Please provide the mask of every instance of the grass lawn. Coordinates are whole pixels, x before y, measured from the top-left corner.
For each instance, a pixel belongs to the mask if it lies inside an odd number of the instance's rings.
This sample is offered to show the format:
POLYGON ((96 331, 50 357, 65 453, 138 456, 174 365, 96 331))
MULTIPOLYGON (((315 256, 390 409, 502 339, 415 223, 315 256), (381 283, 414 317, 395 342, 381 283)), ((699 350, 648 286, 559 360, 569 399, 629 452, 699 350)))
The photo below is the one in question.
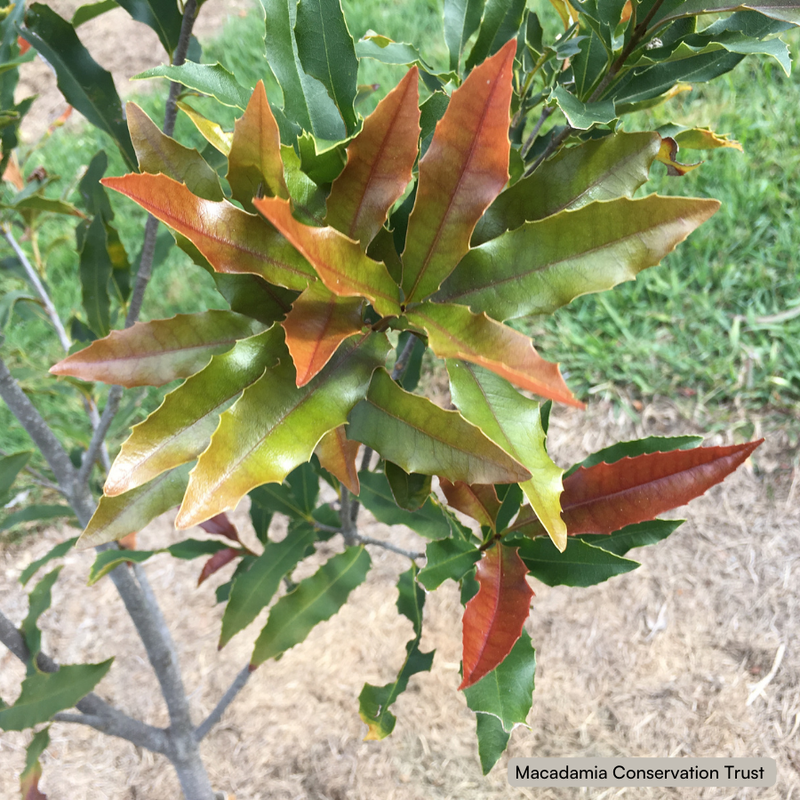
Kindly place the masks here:
MULTIPOLYGON (((724 207, 660 266, 611 292, 582 298, 534 328, 542 355, 560 362, 571 386, 580 397, 617 394, 622 387, 637 394, 696 397, 707 407, 739 401, 756 410, 768 405, 797 409, 800 402, 800 182, 800 129, 798 72, 787 78, 776 63, 750 56, 732 73, 624 123, 626 130, 647 129, 670 122, 708 127, 741 141, 744 151, 718 150, 707 154, 704 166, 683 178, 668 178, 657 164, 645 191, 720 198, 724 207)), ((71 447, 86 445, 88 430, 73 423, 80 405, 73 391, 44 377, 40 367, 61 357, 59 344, 46 323, 30 312, 22 323, 8 326, 3 350, 27 389, 47 388, 50 393, 37 402, 71 447)), ((394 39, 417 43, 427 61, 444 68, 446 60, 438 0, 416 0, 378 4, 370 0, 343 0, 352 34, 357 38, 371 28, 394 39)), ((149 286, 144 320, 225 305, 209 278, 174 247, 149 286)), ((205 44, 203 61, 221 61, 247 87, 266 75, 260 15, 254 10, 248 18, 232 17, 217 41, 205 44)), ((48 285, 63 319, 68 320, 81 306, 72 222, 48 219, 42 238, 48 269, 48 285)), ((58 131, 36 156, 49 172, 70 181, 101 147, 110 155, 108 174, 123 174, 124 166, 107 139, 89 126, 77 132, 58 131)), ((145 215, 131 203, 111 192, 118 230, 131 259, 138 253, 145 215)), ((405 71, 364 60, 358 82, 381 84, 371 103, 394 85, 405 71)), ((129 423, 156 406, 160 392, 144 391, 133 395, 115 427, 117 443, 129 423)), ((27 439, 2 406, 0 416, 5 450, 27 446, 27 439)), ((161 119, 165 84, 143 93, 139 102, 154 119, 161 119)), ((175 137, 187 144, 204 146, 191 123, 181 114, 175 137)), ((0 272, 0 293, 23 287, 17 279, 0 272)), ((800 39, 794 30, 785 36, 796 54, 800 39)), ((542 14, 553 16, 549 4, 542 3, 542 14)), ((691 162, 694 152, 678 155, 691 162)))

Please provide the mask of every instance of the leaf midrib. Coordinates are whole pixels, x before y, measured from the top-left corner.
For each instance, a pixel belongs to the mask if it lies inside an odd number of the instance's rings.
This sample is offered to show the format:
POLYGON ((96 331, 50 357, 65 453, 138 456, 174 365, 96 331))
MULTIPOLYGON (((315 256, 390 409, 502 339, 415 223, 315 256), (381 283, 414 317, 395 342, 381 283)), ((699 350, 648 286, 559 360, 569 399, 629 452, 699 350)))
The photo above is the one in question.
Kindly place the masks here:
MULTIPOLYGON (((569 263, 606 249, 614 248, 623 243, 642 234, 649 234, 662 228, 691 222, 693 218, 683 215, 679 215, 657 224, 611 240, 603 244, 560 259, 544 263, 532 269, 496 280, 491 283, 453 293, 447 294, 445 299, 450 300, 454 298, 466 296, 480 292, 542 272, 556 266, 569 263)), ((476 251, 498 241, 502 236, 474 248, 476 251)), ((540 220, 535 220, 523 224, 531 226, 545 222, 550 217, 540 220)), ((562 212, 568 214, 578 213, 584 209, 575 209, 562 212)), ((639 202, 630 198, 618 198, 630 202, 639 202)), ((507 230, 507 234, 515 233, 507 230)), ((677 241, 672 248, 678 245, 677 241)), ((649 198, 640 198, 644 200, 649 198)), ((679 198, 685 200, 688 198, 679 198)), ((621 263, 626 266, 625 262, 621 263)))

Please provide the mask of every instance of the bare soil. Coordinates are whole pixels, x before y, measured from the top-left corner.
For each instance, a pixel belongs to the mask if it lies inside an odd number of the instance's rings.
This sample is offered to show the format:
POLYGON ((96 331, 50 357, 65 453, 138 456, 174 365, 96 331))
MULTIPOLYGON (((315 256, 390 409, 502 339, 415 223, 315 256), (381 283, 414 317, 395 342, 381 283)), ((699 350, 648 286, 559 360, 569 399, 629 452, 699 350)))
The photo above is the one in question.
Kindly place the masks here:
MULTIPOLYGON (((785 430, 800 423, 793 417, 776 429, 743 469, 680 513, 689 521, 664 543, 630 554, 643 562, 639 570, 588 590, 533 585, 537 595, 527 627, 538 650, 537 686, 528 726, 515 729, 507 754, 487 778, 479 773, 474 716, 458 691, 460 609, 456 588, 448 584, 427 598, 423 649, 437 649, 432 673, 415 676, 394 708, 398 721, 394 735, 382 742, 363 742, 366 728, 357 715, 357 697, 365 680, 378 685, 392 680, 402 662, 411 625, 396 613, 396 577, 408 564, 396 554, 372 547, 373 567, 367 583, 355 591, 345 609, 278 661, 263 665, 203 744, 203 754, 215 786, 231 800, 380 798, 404 800, 459 798, 710 798, 800 799, 800 471, 785 430), (511 790, 504 775, 508 756, 768 756, 778 760, 778 785, 765 790, 511 790)), ((63 664, 117 658, 97 692, 108 701, 151 724, 166 725, 166 712, 144 652, 109 580, 85 588, 92 553, 71 552, 55 589, 53 607, 42 619, 45 649, 63 664)), ((247 660, 264 616, 217 653, 221 611, 214 601, 214 587, 228 578, 230 568, 196 589, 199 565, 157 556, 146 567, 175 637, 196 720, 203 719, 247 660)), ((172 800, 180 796, 176 780, 166 760, 83 727, 55 723, 45 756, 42 787, 50 800, 172 800)), ((584 414, 557 409, 551 422, 551 450, 563 465, 612 442, 644 435, 700 431, 668 401, 641 408, 636 421, 600 402, 584 414)), ((127 77, 162 61, 156 36, 117 10, 83 26, 79 33, 100 62, 114 73, 124 95, 127 77)), ((27 612, 27 596, 16 581, 21 569, 75 531, 55 527, 0 551, 0 607, 18 624, 27 612)), ((40 62, 27 67, 21 92, 41 94, 28 135, 35 138, 65 109, 52 77, 40 62)), ((5 732, 0 739, 0 798, 15 798, 29 735, 5 732)), ((198 28, 201 38, 214 33, 230 14, 246 13, 247 0, 214 0, 203 7, 198 28)), ((0 653, 0 697, 13 703, 25 670, 6 651, 0 653)), ((138 537, 141 548, 159 547, 179 539, 168 518, 154 522, 138 537)), ((364 530, 418 550, 425 544, 408 530, 387 528, 372 521, 364 530)), ((51 0, 58 13, 71 15, 79 0, 51 0)), ((709 444, 732 444, 731 437, 718 433, 709 444)), ((234 516, 243 530, 249 526, 244 508, 234 516)), ((336 543, 322 549, 319 559, 331 554, 336 543)))
MULTIPOLYGON (((514 730, 507 756, 768 756, 778 760, 778 785, 765 790, 685 790, 679 795, 692 798, 800 798, 800 600, 800 490, 796 457, 779 428, 736 474, 679 513, 689 521, 664 543, 630 554, 642 561, 641 569, 587 590, 535 585, 534 608, 527 627, 538 650, 537 686, 528 725, 514 730)), ((402 663, 411 625, 395 613, 396 577, 407 565, 403 557, 372 547, 373 567, 367 583, 355 591, 345 608, 277 662, 264 663, 202 747, 215 787, 235 800, 381 798, 408 800, 456 798, 674 798, 675 790, 510 790, 505 778, 506 755, 487 778, 479 773, 473 716, 458 691, 460 608, 454 584, 427 596, 423 648, 437 650, 432 673, 415 676, 395 707, 398 723, 393 735, 382 742, 364 742, 366 728, 357 715, 357 698, 364 682, 389 683, 402 663)), ((84 587, 93 554, 72 551, 55 589, 53 608, 43 619, 45 649, 64 663, 116 658, 115 666, 97 690, 112 703, 156 726, 168 721, 154 678, 110 580, 84 587)), ((213 587, 228 578, 227 571, 195 589, 199 565, 159 556, 149 562, 148 573, 169 618, 197 721, 208 713, 247 659, 263 618, 216 653, 222 609, 214 603, 213 587)), ((180 794, 167 761, 77 726, 53 724, 42 784, 50 799, 171 800, 180 794)), ((601 402, 584 414, 558 409, 551 423, 551 448, 563 464, 617 440, 699 430, 667 402, 643 407, 638 423, 601 402)), ((0 591, 0 606, 18 623, 26 616, 26 598, 15 580, 23 568, 73 531, 53 529, 0 553, 5 580, 0 591)), ((28 736, 9 732, 0 739, 0 797, 14 797, 28 736)), ((0 697, 12 702, 24 671, 9 653, 0 656, 0 697)), ((155 522, 139 535, 140 548, 158 547, 179 539, 168 519, 155 522)), ((366 531, 416 549, 425 544, 409 531, 367 522, 366 531)), ((234 517, 246 529, 247 515, 241 508, 234 517)), ((708 443, 731 443, 730 437, 715 435, 708 443)), ((332 542, 318 556, 327 558, 337 546, 332 542)))

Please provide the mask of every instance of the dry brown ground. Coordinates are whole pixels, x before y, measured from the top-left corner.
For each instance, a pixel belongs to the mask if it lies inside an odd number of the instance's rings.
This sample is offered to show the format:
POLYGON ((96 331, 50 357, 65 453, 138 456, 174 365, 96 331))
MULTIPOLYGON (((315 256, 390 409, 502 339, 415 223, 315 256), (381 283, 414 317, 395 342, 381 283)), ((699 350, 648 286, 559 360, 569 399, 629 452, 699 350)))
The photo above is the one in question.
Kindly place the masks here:
MULTIPOLYGON (((149 28, 132 20, 122 8, 117 8, 78 27, 78 35, 98 63, 113 74, 118 91, 124 99, 135 88, 138 92, 151 81, 130 82, 129 78, 149 68, 165 63, 166 55, 155 33, 149 28)), ((22 67, 20 83, 16 94, 17 100, 36 94, 38 98, 31 111, 24 119, 22 131, 26 141, 35 141, 64 111, 67 106, 57 88, 55 75, 38 57, 35 61, 22 67)), ((194 31, 201 42, 218 34, 228 17, 246 14, 253 4, 253 0, 208 0, 198 16, 194 31)), ((49 0, 48 6, 68 20, 79 6, 87 4, 88 0, 49 0)), ((80 124, 80 115, 75 112, 68 125, 80 124)))
MULTIPOLYGON (((416 676, 394 708, 399 720, 394 735, 383 742, 362 742, 365 729, 357 715, 357 697, 365 680, 377 684, 392 680, 401 662, 411 626, 396 615, 394 584, 405 562, 391 553, 375 549, 369 582, 354 592, 346 608, 281 660, 263 665, 202 747, 215 786, 238 800, 380 798, 404 800, 458 798, 721 798, 800 799, 800 554, 800 491, 796 457, 781 430, 775 430, 749 464, 686 511, 688 522, 666 542, 640 552, 641 569, 589 590, 539 587, 528 627, 538 651, 537 689, 527 727, 514 730, 509 756, 771 756, 778 760, 778 786, 757 793, 740 790, 510 790, 505 779, 506 756, 486 779, 478 769, 473 716, 458 691, 460 608, 454 586, 446 586, 427 598, 424 649, 437 648, 432 673, 416 676), (760 695, 753 687, 775 672, 760 695)), ((91 554, 72 552, 55 590, 53 608, 43 619, 45 649, 64 663, 116 657, 114 668, 97 690, 111 702, 153 724, 166 724, 166 714, 146 659, 109 580, 85 588, 91 554)), ((197 566, 159 556, 151 561, 147 572, 168 615, 197 720, 208 713, 248 656, 261 620, 216 653, 221 611, 213 602, 214 580, 196 591, 197 566)), ((43 787, 51 800, 172 800, 180 794, 167 761, 79 727, 55 723, 44 759, 43 787)), ((583 416, 570 411, 553 414, 550 445, 562 464, 609 443, 640 435, 697 431, 667 403, 646 407, 637 424, 600 403, 583 416)), ((126 77, 161 61, 155 34, 115 11, 81 29, 81 35, 103 65, 126 77)), ((18 623, 26 614, 26 599, 16 580, 22 568, 72 532, 53 528, 21 545, 0 550, 0 607, 18 623)), ((30 136, 42 131, 63 109, 46 68, 35 64, 27 69, 23 89, 42 93, 30 136)), ((27 735, 10 733, 0 737, 0 798, 15 798, 27 735)), ((199 30, 202 38, 248 5, 247 0, 215 0, 204 7, 199 30)), ((11 703, 23 675, 22 667, 7 653, 0 654, 0 696, 11 703)), ((160 546, 177 538, 167 521, 159 521, 140 535, 140 547, 160 546)), ((78 0, 52 0, 59 13, 71 13, 78 0)), ((421 544, 411 532, 391 532, 409 547, 421 544)), ((390 535, 383 526, 373 525, 373 535, 390 535)), ((711 443, 730 443, 721 435, 711 443)))
MULTIPOLYGON (((355 591, 345 609, 278 662, 264 664, 202 747, 215 786, 238 800, 379 798, 416 799, 529 797, 766 798, 800 798, 800 676, 798 578, 800 574, 800 494, 793 454, 779 428, 743 469, 685 510, 689 521, 665 542, 638 552, 641 569, 588 590, 534 586, 537 595, 528 626, 538 653, 537 688, 528 724, 513 731, 509 756, 768 756, 778 759, 778 786, 757 792, 742 790, 510 790, 505 777, 506 756, 486 779, 478 769, 473 716, 458 691, 460 605, 453 585, 428 596, 423 647, 437 649, 432 673, 416 676, 396 705, 397 729, 385 742, 365 742, 356 704, 363 682, 388 683, 401 663, 411 626, 395 612, 395 576, 406 567, 403 558, 375 548, 369 582, 355 591), (754 697, 754 686, 771 673, 781 647, 784 655, 770 683, 754 697)), ((53 608, 43 619, 46 649, 65 663, 116 657, 115 666, 98 689, 109 701, 153 724, 166 724, 165 712, 143 652, 108 579, 85 589, 91 554, 72 552, 55 590, 53 608)), ((214 603, 213 586, 193 587, 199 567, 160 556, 147 569, 170 620, 197 720, 206 714, 247 659, 261 620, 216 654, 221 611, 214 603)), ((56 723, 44 762, 44 785, 51 800, 94 798, 170 800, 179 796, 175 778, 164 760, 88 730, 56 723)), ((600 402, 586 414, 558 410, 551 424, 551 447, 563 463, 609 443, 641 435, 696 431, 667 403, 646 407, 638 424, 600 402)), ((26 614, 26 601, 15 580, 21 569, 68 533, 53 529, 1 554, 4 575, 0 605, 18 623, 26 614)), ((0 750, 0 797, 13 798, 28 736, 4 733, 0 750)), ((0 658, 0 696, 11 702, 24 671, 7 653, 0 658)), ((140 535, 140 547, 159 546, 178 537, 166 521, 158 521, 140 535)), ((410 547, 422 544, 413 533, 395 529, 392 535, 410 547)), ((371 524, 372 535, 390 535, 382 525, 371 524)), ((730 441, 718 434, 711 443, 730 441)))

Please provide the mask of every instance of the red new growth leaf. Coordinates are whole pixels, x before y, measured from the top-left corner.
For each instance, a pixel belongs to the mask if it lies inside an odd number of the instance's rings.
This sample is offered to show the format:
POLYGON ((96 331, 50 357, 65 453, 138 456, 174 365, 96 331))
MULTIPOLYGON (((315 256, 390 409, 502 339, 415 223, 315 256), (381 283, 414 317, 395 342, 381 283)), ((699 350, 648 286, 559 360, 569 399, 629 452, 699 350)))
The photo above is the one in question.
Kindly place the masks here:
POLYGON ((242 554, 241 550, 234 548, 225 548, 214 553, 208 560, 203 567, 198 580, 198 587, 208 578, 220 569, 242 554))
POLYGON ((464 689, 474 684, 503 661, 520 637, 524 623, 528 616, 533 593, 526 579, 528 569, 518 554, 518 549, 497 544, 485 552, 476 569, 476 577, 480 585, 478 593, 468 602, 463 617, 463 680, 458 689, 464 689))
POLYGON ((404 253, 402 286, 407 302, 423 299, 437 290, 468 250, 472 232, 480 217, 507 183, 510 146, 508 134, 513 64, 517 40, 511 40, 497 53, 475 69, 453 94, 446 112, 437 126, 429 148, 419 165, 419 180, 415 204, 409 219, 404 253))
POLYGON ((190 240, 219 273, 251 273, 261 276, 270 283, 290 289, 302 290, 314 276, 312 268, 286 240, 261 218, 247 213, 226 201, 215 202, 202 199, 191 193, 186 186, 163 175, 131 174, 124 176, 101 179, 102 184, 127 196, 167 225, 190 240))
POLYGON ((481 365, 520 387, 552 400, 582 408, 583 404, 574 397, 564 381, 557 364, 542 359, 527 336, 488 317, 485 313, 474 314, 465 306, 427 302, 406 313, 410 323, 422 326, 428 334, 431 348, 441 358, 460 359, 481 365))
POLYGON ((327 433, 318 444, 315 451, 322 467, 331 473, 355 495, 360 495, 360 484, 356 462, 356 458, 360 446, 359 442, 347 439, 346 427, 342 425, 327 433))
POLYGON ((254 205, 313 266, 325 286, 336 295, 367 297, 381 315, 386 316, 399 314, 398 295, 397 287, 383 263, 374 261, 364 254, 357 243, 332 227, 309 227, 292 217, 290 202, 276 198, 254 199, 254 205))
POLYGON ((612 464, 603 463, 589 468, 581 468, 564 480, 562 499, 563 517, 570 535, 589 533, 609 534, 628 525, 654 519, 663 512, 684 505, 721 481, 743 463, 761 443, 762 440, 728 447, 710 447, 626 457, 612 464))
POLYGON ((169 319, 135 323, 132 327, 115 331, 55 364, 49 371, 56 375, 68 375, 91 381, 98 381, 130 387, 146 385, 159 386, 176 379, 188 377, 203 368, 213 356, 230 350, 238 340, 249 338, 263 330, 263 325, 248 317, 228 311, 212 310, 195 314, 179 315, 169 319))
POLYGON ((350 336, 360 332, 362 328, 362 310, 363 302, 360 298, 340 297, 330 292, 320 282, 314 282, 296 299, 282 326, 286 333, 285 341, 293 360, 297 375, 297 387, 304 386, 325 366, 341 343, 350 336))
POLYGON ((333 184, 327 202, 326 223, 341 231, 366 247, 383 225, 389 208, 401 195, 412 177, 412 170, 418 149, 420 111, 418 107, 418 70, 414 66, 405 77, 378 105, 375 110, 364 122, 362 130, 347 149, 348 161, 343 171, 333 184))
POLYGON ((225 512, 223 512, 205 521, 200 523, 200 527, 207 532, 213 534, 223 536, 235 542, 240 542, 238 532, 236 528, 230 520, 225 512))
POLYGON ((493 484, 468 484, 462 481, 451 482, 441 477, 439 483, 449 505, 476 520, 483 526, 495 527, 495 521, 501 505, 493 484))

